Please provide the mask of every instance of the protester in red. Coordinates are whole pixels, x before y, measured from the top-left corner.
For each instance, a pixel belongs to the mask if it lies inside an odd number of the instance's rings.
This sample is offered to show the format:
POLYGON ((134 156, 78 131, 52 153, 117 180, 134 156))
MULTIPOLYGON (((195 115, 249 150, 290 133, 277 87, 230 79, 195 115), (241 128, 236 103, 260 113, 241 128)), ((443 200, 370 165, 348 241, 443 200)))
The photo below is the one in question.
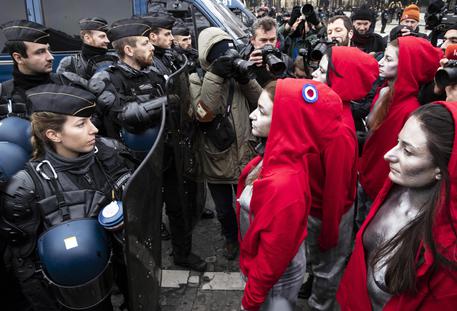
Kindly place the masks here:
POLYGON ((253 159, 244 169, 239 180, 237 196, 237 213, 240 231, 240 269, 247 280, 242 303, 242 310, 258 310, 265 302, 266 306, 272 299, 279 297, 286 298, 293 306, 304 277, 306 261, 303 243, 307 233, 307 219, 311 203, 307 157, 311 154, 319 154, 333 142, 344 126, 341 120, 342 106, 340 98, 325 84, 309 80, 285 79, 267 85, 259 98, 258 107, 250 116, 252 123, 252 133, 266 141, 265 152, 253 159))
POLYGON ((343 277, 337 295, 337 299, 343 311, 396 310, 455 310, 457 303, 457 166, 456 138, 457 102, 442 102, 423 106, 414 112, 405 124, 398 137, 398 144, 383 156, 390 167, 389 177, 378 195, 366 220, 357 234, 354 250, 343 277))
POLYGON ((311 295, 308 300, 308 304, 311 310, 334 310, 336 302, 335 295, 347 261, 351 251, 353 226, 354 204, 357 182, 357 139, 350 105, 350 101, 360 99, 366 96, 377 78, 379 70, 377 61, 371 56, 354 47, 332 47, 320 62, 319 67, 313 74, 313 79, 327 84, 339 95, 343 102, 343 110, 342 119, 345 126, 341 128, 339 136, 319 154, 308 155, 312 201, 311 209, 308 221, 308 236, 306 241, 308 266, 312 284, 311 295))
POLYGON ((361 99, 365 97, 371 89, 379 74, 379 65, 374 57, 363 52, 359 49, 354 47, 332 46, 322 58, 319 64, 319 68, 313 72, 313 80, 319 81, 327 84, 339 95, 343 102, 343 121, 351 128, 355 129, 354 121, 352 116, 351 107, 351 101, 361 99))
POLYGON ((357 222, 360 226, 372 203, 382 186, 389 172, 388 164, 383 159, 383 155, 395 145, 399 131, 403 126, 410 113, 420 106, 417 97, 420 86, 432 80, 438 67, 442 52, 425 39, 407 36, 399 38, 389 43, 384 56, 379 63, 380 67, 380 77, 385 78, 385 84, 378 91, 373 101, 372 108, 368 120, 370 131, 369 135, 365 143, 360 161, 359 174, 359 179, 361 186, 358 190, 358 217, 357 222))

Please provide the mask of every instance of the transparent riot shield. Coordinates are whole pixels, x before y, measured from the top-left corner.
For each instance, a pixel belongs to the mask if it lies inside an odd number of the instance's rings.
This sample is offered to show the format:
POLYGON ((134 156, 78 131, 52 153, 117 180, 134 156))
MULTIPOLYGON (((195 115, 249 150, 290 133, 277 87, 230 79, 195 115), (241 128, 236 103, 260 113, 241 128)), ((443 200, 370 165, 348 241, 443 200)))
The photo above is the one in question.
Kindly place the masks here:
POLYGON ((161 238, 160 229, 162 213, 162 170, 166 113, 166 108, 163 104, 162 111, 162 120, 159 132, 155 142, 145 158, 130 179, 123 193, 123 200, 125 235, 125 241, 129 296, 129 311, 159 310, 159 301, 161 278, 161 238))
POLYGON ((201 179, 201 169, 198 159, 198 151, 196 148, 197 121, 192 118, 189 114, 189 109, 191 106, 191 98, 189 90, 189 79, 187 69, 187 57, 185 64, 177 71, 170 76, 166 83, 166 89, 168 100, 167 118, 168 140, 167 145, 173 150, 174 162, 176 169, 178 180, 178 184, 176 188, 176 194, 179 198, 188 226, 194 226, 198 220, 200 216, 205 203, 206 193, 204 184, 201 179))

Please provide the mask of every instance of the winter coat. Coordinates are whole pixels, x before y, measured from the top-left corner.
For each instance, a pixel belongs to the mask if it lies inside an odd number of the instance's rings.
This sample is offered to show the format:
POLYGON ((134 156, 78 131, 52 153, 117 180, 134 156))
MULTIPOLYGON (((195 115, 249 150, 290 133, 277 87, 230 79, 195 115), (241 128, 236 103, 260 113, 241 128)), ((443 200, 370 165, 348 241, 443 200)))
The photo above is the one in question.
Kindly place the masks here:
MULTIPOLYGON (((394 91, 393 97, 387 114, 379 127, 370 133, 365 143, 360 161, 359 173, 360 175, 360 182, 364 190, 371 199, 375 198, 382 186, 389 173, 389 165, 383 158, 384 154, 397 144, 397 138, 400 131, 410 114, 420 106, 417 97, 421 85, 433 80, 435 73, 438 68, 442 53, 439 49, 434 47, 425 39, 407 36, 398 38, 399 50, 399 59, 396 79, 393 87, 394 91)), ((377 94, 372 102, 375 104, 379 96, 379 89, 377 94)))
MULTIPOLYGON (((235 142, 228 148, 222 151, 218 150, 200 130, 199 139, 201 153, 200 155, 204 177, 211 183, 231 183, 236 184, 242 168, 254 157, 254 150, 249 140, 255 141, 251 131, 251 127, 249 117, 250 112, 256 108, 258 99, 262 90, 255 80, 251 80, 246 84, 234 83, 234 90, 231 110, 229 118, 236 134, 235 142)), ((218 76, 210 72, 205 72, 203 79, 196 73, 190 74, 190 92, 194 111, 197 111, 197 103, 202 102, 214 115, 225 114, 229 92, 229 80, 218 76)), ((210 27, 201 32, 199 38, 199 60, 203 70, 207 71, 210 65, 206 58, 212 46, 223 40, 231 40, 231 37, 219 28, 210 27)))
MULTIPOLYGON (((284 79, 277 82, 273 108, 272 121, 263 159, 263 163, 259 176, 253 183, 252 196, 250 204, 250 225, 242 239, 240 235, 240 269, 247 278, 242 304, 248 310, 258 310, 264 301, 270 290, 280 278, 297 252, 307 235, 307 219, 311 202, 307 156, 312 153, 317 154, 339 135, 338 131, 341 126, 342 103, 338 96, 326 85, 315 81, 296 79, 284 79), (304 92, 311 96, 315 93, 318 100, 313 103, 304 99, 301 91, 307 87, 304 92)), ((256 156, 243 171, 238 184, 237 198, 239 198, 245 186, 246 178, 251 170, 258 164, 261 158, 256 156)), ((240 206, 237 202, 237 219, 240 219, 240 206)))
MULTIPOLYGON (((424 255, 417 261, 419 262, 416 273, 417 294, 402 294, 391 297, 384 307, 384 311, 417 310, 435 311, 455 310, 457 303, 457 271, 439 265, 436 271, 432 271, 433 258, 431 250, 422 243, 417 253, 424 255)), ((337 292, 337 299, 343 311, 372 311, 371 303, 367 288, 367 266, 363 242, 363 235, 367 227, 378 211, 387 197, 393 184, 390 180, 387 180, 371 208, 370 213, 356 236, 355 247, 337 292)), ((448 165, 450 185, 450 213, 444 211, 442 205, 437 208, 433 227, 434 239, 438 252, 448 260, 456 264, 457 240, 453 228, 457 227, 457 181, 456 177, 457 161, 457 153, 453 152, 448 165)), ((442 103, 451 113, 454 121, 454 127, 457 123, 457 103, 442 103)), ((457 148, 457 135, 454 139, 454 149, 457 148)))

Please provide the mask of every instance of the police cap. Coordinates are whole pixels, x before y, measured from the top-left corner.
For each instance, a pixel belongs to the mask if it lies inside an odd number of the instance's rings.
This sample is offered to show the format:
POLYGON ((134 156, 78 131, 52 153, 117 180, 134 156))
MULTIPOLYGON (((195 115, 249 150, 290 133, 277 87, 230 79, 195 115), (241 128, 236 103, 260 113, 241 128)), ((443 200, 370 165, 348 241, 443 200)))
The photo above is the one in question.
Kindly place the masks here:
POLYGON ((149 25, 142 19, 138 18, 131 18, 119 20, 113 23, 111 27, 107 33, 108 37, 111 42, 127 37, 136 36, 148 36, 151 29, 149 25))
POLYGON ((152 30, 156 30, 160 28, 171 30, 175 22, 175 18, 171 16, 161 14, 163 15, 155 16, 144 16, 143 18, 147 24, 151 27, 152 30))
POLYGON ((8 41, 23 41, 37 43, 45 44, 49 43, 49 39, 50 35, 47 28, 40 24, 33 22, 25 20, 14 20, 1 25, 1 27, 5 36, 8 41))
POLYGON ((94 94, 82 89, 70 86, 51 84, 45 84, 29 89, 26 93, 27 97, 31 104, 32 112, 50 112, 67 115, 81 117, 89 117, 94 113, 96 104, 95 102, 96 98, 94 94))
POLYGON ((108 29, 107 21, 105 19, 98 17, 93 17, 89 18, 85 18, 79 21, 81 31, 82 30, 94 30, 106 32, 108 29))
POLYGON ((179 35, 180 36, 189 36, 190 34, 190 32, 188 28, 181 26, 173 29, 172 32, 173 36, 179 35))

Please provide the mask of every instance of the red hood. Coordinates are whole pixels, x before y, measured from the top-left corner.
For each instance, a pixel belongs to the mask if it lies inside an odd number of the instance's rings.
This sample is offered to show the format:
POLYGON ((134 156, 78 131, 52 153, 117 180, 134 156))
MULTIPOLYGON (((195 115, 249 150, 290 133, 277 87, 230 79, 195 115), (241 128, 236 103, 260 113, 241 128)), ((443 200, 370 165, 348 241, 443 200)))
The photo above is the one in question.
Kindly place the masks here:
POLYGON ((443 52, 438 48, 433 47, 431 43, 425 39, 411 36, 397 38, 399 45, 399 59, 397 73, 397 78, 394 87, 395 90, 391 109, 394 104, 401 104, 402 100, 417 96, 420 86, 433 80, 436 72, 439 66, 439 60, 443 57, 443 52))
MULTIPOLYGON (((312 80, 286 79, 278 80, 273 108, 272 121, 264 155, 262 170, 259 177, 253 184, 252 196, 250 204, 251 221, 249 228, 240 243, 240 269, 248 277, 242 302, 244 307, 250 310, 258 310, 271 288, 282 275, 305 238, 307 231, 307 222, 311 201, 308 180, 307 157, 308 153, 318 153, 336 136, 341 125, 342 104, 339 96, 326 85, 312 80), (306 102, 301 94, 305 86, 316 89, 317 101, 313 103, 306 102)), ((258 156, 246 166, 242 173, 238 184, 237 197, 239 197, 245 186, 245 178, 254 166, 261 160, 258 156)), ((237 214, 239 219, 240 207, 237 203, 237 214)))
MULTIPOLYGON (((419 107, 419 103, 417 97, 420 85, 424 84, 432 80, 438 67, 442 52, 425 39, 407 36, 409 37, 399 37, 399 59, 397 79, 394 85, 394 95, 387 115, 378 128, 371 132, 365 144, 360 162, 360 182, 363 188, 370 198, 374 200, 388 175, 389 167, 387 163, 383 158, 384 154, 396 145, 399 132, 409 116, 413 111, 419 107)), ((375 96, 373 103, 375 103, 380 93, 375 96)))
POLYGON ((332 48, 332 63, 335 69, 334 71, 330 69, 328 78, 330 87, 339 95, 345 105, 351 100, 363 99, 371 89, 379 74, 379 67, 375 58, 355 47, 350 47, 336 46, 332 48))
MULTIPOLYGON (((457 271, 440 266, 435 270, 431 269, 433 262, 432 252, 425 246, 424 260, 417 270, 417 294, 411 295, 406 293, 392 297, 383 309, 387 311, 396 310, 454 310, 457 296, 457 271)), ((337 299, 341 306, 343 311, 360 311, 371 310, 371 304, 366 284, 367 284, 366 261, 362 238, 366 228, 386 199, 393 185, 390 179, 387 179, 372 206, 366 220, 358 232, 355 241, 355 247, 340 284, 337 295, 337 299)), ((453 228, 457 228, 457 151, 457 136, 455 134, 452 154, 448 164, 448 168, 450 180, 450 206, 445 209, 444 198, 437 208, 433 225, 433 237, 439 253, 455 264, 457 260, 457 239, 453 228)), ((451 112, 454 122, 454 127, 457 134, 457 102, 438 102, 451 112)))
POLYGON ((339 96, 326 85, 315 81, 303 79, 293 79, 278 80, 274 104, 272 121, 264 156, 262 176, 267 176, 278 169, 295 171, 305 169, 304 156, 308 153, 318 153, 337 135, 342 112, 342 104, 339 96), (303 99, 302 90, 307 83, 317 89, 318 99, 316 103, 308 103, 303 99))

